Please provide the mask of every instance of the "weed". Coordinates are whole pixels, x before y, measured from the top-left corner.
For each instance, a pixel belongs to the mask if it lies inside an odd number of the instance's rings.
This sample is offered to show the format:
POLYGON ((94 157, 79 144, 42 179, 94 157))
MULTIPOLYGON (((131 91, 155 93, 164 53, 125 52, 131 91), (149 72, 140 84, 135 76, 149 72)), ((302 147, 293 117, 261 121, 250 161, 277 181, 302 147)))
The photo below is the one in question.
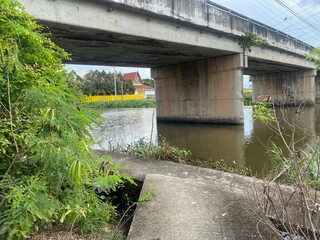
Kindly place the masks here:
POLYGON ((113 101, 95 102, 83 103, 83 106, 89 108, 155 108, 155 100, 146 100, 139 99, 135 100, 123 100, 113 101))

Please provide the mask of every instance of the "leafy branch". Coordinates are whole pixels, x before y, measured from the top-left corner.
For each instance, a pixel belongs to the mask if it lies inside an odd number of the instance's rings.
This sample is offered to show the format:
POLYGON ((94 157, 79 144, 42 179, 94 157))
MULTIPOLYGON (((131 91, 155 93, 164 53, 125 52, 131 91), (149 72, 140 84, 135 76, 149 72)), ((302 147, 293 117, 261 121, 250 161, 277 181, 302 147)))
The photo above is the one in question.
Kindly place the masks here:
POLYGON ((255 34, 251 32, 246 32, 244 36, 243 35, 239 41, 239 44, 243 50, 243 53, 247 52, 246 51, 247 49, 250 53, 252 50, 252 46, 258 46, 265 45, 269 45, 267 41, 259 37, 255 34))

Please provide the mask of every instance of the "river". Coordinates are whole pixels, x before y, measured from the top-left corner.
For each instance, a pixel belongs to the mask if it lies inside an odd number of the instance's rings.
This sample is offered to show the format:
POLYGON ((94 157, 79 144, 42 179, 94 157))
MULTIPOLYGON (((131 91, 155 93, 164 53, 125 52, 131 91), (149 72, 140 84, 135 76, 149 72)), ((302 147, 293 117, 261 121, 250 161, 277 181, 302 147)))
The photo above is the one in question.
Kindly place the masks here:
MULTIPOLYGON (((250 168, 254 174, 256 172, 260 175, 267 163, 270 167, 271 163, 267 153, 271 146, 271 142, 275 142, 279 146, 286 152, 283 142, 276 133, 260 122, 253 119, 251 107, 246 106, 244 109, 244 125, 228 125, 181 123, 165 123, 156 121, 155 109, 106 109, 102 110, 102 115, 104 119, 101 123, 102 128, 94 127, 93 134, 100 143, 95 145, 94 148, 108 150, 119 147, 121 145, 131 144, 144 137, 148 142, 152 136, 154 142, 158 136, 163 136, 171 145, 192 151, 193 157, 202 159, 204 161, 208 159, 223 161, 229 164, 250 168)), ((313 107, 308 107, 299 113, 299 120, 297 124, 296 139, 300 140, 297 145, 301 150, 306 150, 308 146, 312 144, 316 136, 320 136, 320 124, 316 123, 320 121, 320 104, 313 107)), ((293 109, 287 109, 286 115, 291 119, 294 113, 293 109)), ((284 133, 290 133, 289 125, 284 124, 284 133)))

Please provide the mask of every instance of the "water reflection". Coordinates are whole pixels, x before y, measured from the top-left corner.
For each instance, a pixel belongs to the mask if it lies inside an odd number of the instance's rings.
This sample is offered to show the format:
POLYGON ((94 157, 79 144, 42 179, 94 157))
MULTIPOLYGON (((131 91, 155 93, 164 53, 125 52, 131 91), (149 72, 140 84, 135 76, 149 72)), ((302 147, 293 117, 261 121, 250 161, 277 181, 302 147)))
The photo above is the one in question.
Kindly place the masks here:
MULTIPOLYGON (((93 129, 96 137, 101 136, 105 137, 102 144, 106 150, 119 144, 129 144, 142 138, 149 140, 152 132, 153 139, 158 135, 164 136, 171 145, 190 150, 195 158, 205 159, 222 160, 230 164, 236 163, 241 166, 245 166, 251 168, 253 172, 261 173, 266 164, 270 164, 267 152, 273 142, 280 146, 286 152, 283 142, 277 134, 260 122, 253 120, 251 113, 251 107, 245 107, 244 111, 245 125, 224 125, 202 124, 172 123, 166 123, 160 122, 156 123, 154 114, 154 109, 126 109, 104 110, 103 113, 102 129, 98 128, 93 129)), ((319 136, 320 130, 320 125, 316 123, 320 116, 320 105, 306 108, 303 112, 296 114, 294 110, 286 110, 285 115, 290 119, 297 115, 301 116, 296 128, 295 139, 303 139, 297 144, 297 148, 306 149, 307 145, 312 144, 315 136, 319 136)), ((290 127, 282 120, 284 126, 283 133, 290 134, 290 127)), ((285 140, 290 141, 288 135, 285 140)), ((96 148, 101 148, 97 144, 96 148)))
POLYGON ((155 109, 145 109, 103 109, 102 112, 103 121, 99 121, 102 128, 95 126, 93 130, 93 136, 101 143, 94 146, 95 149, 99 149, 110 150, 118 147, 121 145, 125 145, 130 144, 142 138, 150 140, 151 135, 155 141, 156 135, 156 122, 155 109))
POLYGON ((244 137, 244 125, 224 125, 202 124, 174 123, 164 123, 158 122, 158 135, 164 136, 171 145, 190 150, 195 157, 203 159, 211 158, 214 160, 220 160, 222 159, 226 162, 231 164, 234 161, 241 165, 245 165, 245 161, 243 147, 245 142, 244 137))

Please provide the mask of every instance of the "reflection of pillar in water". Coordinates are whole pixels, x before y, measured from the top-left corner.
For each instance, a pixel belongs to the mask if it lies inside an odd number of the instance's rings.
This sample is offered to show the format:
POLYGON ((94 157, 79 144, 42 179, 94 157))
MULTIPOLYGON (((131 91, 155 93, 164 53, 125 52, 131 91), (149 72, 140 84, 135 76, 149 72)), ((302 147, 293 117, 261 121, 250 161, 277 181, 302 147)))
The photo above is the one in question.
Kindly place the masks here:
POLYGON ((158 131, 158 135, 165 137, 169 144, 191 151, 193 156, 197 158, 206 159, 212 158, 214 160, 219 160, 224 159, 224 162, 233 165, 233 161, 237 163, 237 165, 243 166, 245 165, 244 152, 244 129, 243 125, 223 125, 201 124, 174 123, 157 122, 158 131))

